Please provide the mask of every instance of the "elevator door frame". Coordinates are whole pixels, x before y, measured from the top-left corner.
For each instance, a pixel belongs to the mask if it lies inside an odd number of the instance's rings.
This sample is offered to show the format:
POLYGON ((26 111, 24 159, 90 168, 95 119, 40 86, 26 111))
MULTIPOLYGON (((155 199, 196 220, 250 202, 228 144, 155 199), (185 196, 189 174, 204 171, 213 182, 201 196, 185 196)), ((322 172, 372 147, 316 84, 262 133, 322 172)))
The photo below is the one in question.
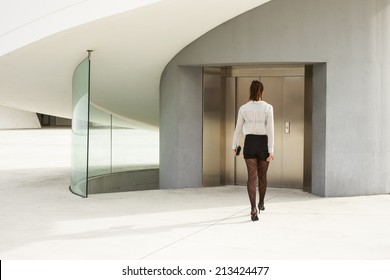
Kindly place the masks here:
MULTIPOLYGON (((287 65, 267 66, 261 65, 259 66, 207 67, 203 68, 207 73, 207 69, 213 69, 221 73, 219 82, 220 92, 216 94, 222 97, 221 102, 223 108, 219 111, 221 124, 226 123, 227 119, 231 113, 233 104, 226 99, 226 91, 231 87, 236 87, 236 81, 232 82, 235 77, 244 76, 250 76, 258 79, 260 70, 260 76, 296 76, 296 74, 290 74, 300 67, 300 75, 304 77, 304 109, 305 113, 304 120, 304 128, 303 184, 300 188, 311 193, 311 174, 312 132, 312 65, 287 65)), ((232 168, 234 171, 236 163, 229 160, 231 156, 231 136, 234 129, 230 128, 226 125, 221 125, 223 130, 214 133, 221 135, 226 132, 225 141, 220 140, 220 147, 213 147, 220 150, 224 145, 226 149, 226 154, 221 152, 221 161, 219 162, 220 174, 214 174, 214 178, 219 178, 211 183, 207 182, 205 174, 209 170, 205 170, 205 164, 210 158, 210 148, 207 149, 203 148, 203 186, 230 185, 235 183, 235 175, 232 176, 232 168)), ((204 130, 203 144, 208 143, 207 134, 204 130)), ((208 101, 204 91, 203 92, 204 103, 208 101)), ((203 91, 205 90, 205 81, 203 81, 203 91)), ((236 117, 237 113, 234 108, 234 114, 236 117)))

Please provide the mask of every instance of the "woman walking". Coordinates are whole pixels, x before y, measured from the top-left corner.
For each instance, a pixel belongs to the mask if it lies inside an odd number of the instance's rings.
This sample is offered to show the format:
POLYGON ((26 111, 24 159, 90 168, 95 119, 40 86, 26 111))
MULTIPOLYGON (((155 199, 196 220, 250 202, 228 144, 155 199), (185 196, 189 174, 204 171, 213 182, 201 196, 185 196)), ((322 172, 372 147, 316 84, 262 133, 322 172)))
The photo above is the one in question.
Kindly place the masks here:
POLYGON ((264 201, 267 185, 267 173, 270 161, 274 159, 274 127, 273 106, 262 100, 264 87, 262 83, 258 81, 252 81, 250 88, 249 102, 240 107, 238 114, 236 127, 233 137, 233 142, 232 146, 234 155, 237 149, 241 132, 245 135, 244 149, 243 153, 247 168, 248 174, 247 189, 251 206, 251 218, 253 222, 258 220, 256 204, 256 181, 258 178, 259 198, 258 207, 260 212, 265 210, 264 201))

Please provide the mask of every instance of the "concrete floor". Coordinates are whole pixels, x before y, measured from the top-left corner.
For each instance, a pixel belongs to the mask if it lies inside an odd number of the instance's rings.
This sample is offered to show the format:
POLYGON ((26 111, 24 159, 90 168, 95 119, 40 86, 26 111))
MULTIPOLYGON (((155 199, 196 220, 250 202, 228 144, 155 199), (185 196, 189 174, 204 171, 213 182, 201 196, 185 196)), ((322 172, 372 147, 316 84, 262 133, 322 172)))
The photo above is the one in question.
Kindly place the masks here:
POLYGON ((245 186, 231 186, 208 188, 145 191, 92 195, 86 200, 73 195, 67 190, 70 183, 70 129, 38 129, 34 130, 0 130, 0 259, 85 259, 170 260, 174 259, 189 260, 222 260, 226 259, 247 260, 261 259, 276 260, 305 260, 309 259, 334 260, 346 259, 357 260, 379 259, 390 260, 390 195, 384 195, 344 198, 321 198, 298 190, 270 188, 267 193, 266 211, 261 213, 259 222, 250 222, 248 199, 245 186))

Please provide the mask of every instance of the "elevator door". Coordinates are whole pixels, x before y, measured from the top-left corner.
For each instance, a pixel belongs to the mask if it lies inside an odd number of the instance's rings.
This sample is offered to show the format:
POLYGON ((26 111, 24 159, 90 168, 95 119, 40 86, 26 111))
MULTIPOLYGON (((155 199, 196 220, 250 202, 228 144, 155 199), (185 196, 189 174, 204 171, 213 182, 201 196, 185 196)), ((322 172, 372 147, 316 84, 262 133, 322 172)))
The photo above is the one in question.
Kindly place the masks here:
MULTIPOLYGON (((304 166, 304 76, 267 76, 263 77, 236 77, 236 111, 238 112, 239 107, 248 101, 250 84, 254 80, 260 80, 264 85, 263 100, 271 104, 274 109, 275 135, 275 159, 271 162, 268 173, 268 185, 276 187, 303 188, 304 166)), ((235 169, 235 183, 239 185, 246 185, 247 175, 245 162, 242 156, 236 158, 235 169)), ((244 137, 241 137, 240 143, 243 147, 244 137)))

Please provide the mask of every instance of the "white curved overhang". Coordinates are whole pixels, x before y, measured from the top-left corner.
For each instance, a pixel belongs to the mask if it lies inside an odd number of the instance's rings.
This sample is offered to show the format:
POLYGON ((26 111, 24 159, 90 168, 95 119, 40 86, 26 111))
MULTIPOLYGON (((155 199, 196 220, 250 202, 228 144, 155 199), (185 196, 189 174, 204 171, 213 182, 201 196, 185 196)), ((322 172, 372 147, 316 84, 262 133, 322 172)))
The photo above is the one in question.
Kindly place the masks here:
POLYGON ((159 0, 149 1, 93 0, 31 1, 13 0, 2 2, 0 8, 1 20, 4 24, 0 30, 0 104, 25 110, 65 117, 71 117, 71 83, 73 71, 79 62, 87 55, 86 50, 93 49, 92 60, 92 93, 97 105, 124 117, 158 126, 159 88, 160 76, 167 63, 184 47, 213 28, 238 15, 265 3, 270 0, 248 0, 244 1, 228 0, 159 0), (23 6, 23 14, 11 15, 23 6), (27 7, 33 3, 38 6, 27 7))

